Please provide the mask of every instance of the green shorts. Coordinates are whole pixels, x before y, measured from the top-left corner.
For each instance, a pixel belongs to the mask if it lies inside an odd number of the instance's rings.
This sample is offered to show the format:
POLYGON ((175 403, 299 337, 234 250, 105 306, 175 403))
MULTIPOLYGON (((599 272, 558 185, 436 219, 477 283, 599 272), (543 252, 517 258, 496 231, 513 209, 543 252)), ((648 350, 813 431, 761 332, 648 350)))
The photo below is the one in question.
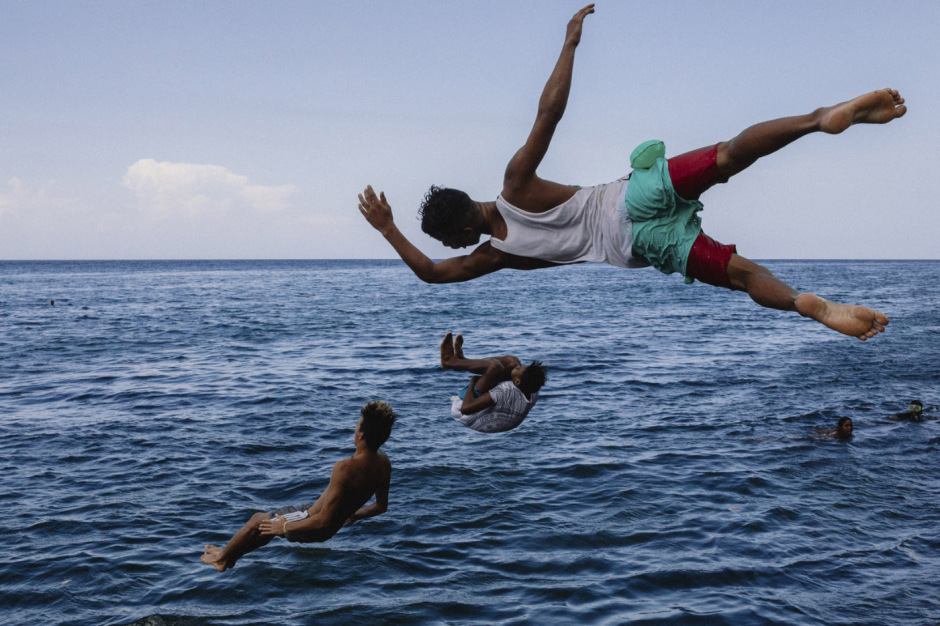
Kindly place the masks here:
MULTIPOLYGON (((630 176, 625 198, 626 207, 632 223, 633 253, 640 255, 660 271, 666 274, 677 272, 685 277, 687 283, 694 282, 686 273, 687 260, 693 244, 701 231, 701 218, 696 214, 704 208, 699 200, 686 200, 676 193, 671 180, 666 157, 660 156, 649 167, 634 169, 630 176)), ((662 142, 648 142, 642 146, 662 142)))

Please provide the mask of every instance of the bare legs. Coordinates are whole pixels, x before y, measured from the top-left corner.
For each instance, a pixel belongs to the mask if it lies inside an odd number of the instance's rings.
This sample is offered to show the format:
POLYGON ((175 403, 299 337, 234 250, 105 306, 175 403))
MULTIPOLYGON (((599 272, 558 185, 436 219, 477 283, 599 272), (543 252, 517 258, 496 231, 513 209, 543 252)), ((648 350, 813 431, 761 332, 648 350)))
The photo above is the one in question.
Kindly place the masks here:
POLYGON ((519 359, 511 355, 478 359, 466 359, 462 350, 463 338, 459 333, 455 340, 449 331, 441 342, 441 367, 446 369, 471 372, 481 376, 475 383, 477 393, 485 393, 501 382, 505 381, 510 379, 513 368, 520 365, 519 359))
POLYGON ((232 538, 224 548, 209 545, 205 545, 205 553, 201 556, 202 561, 213 566, 220 572, 234 567, 237 560, 246 554, 269 543, 274 535, 260 535, 259 525, 271 516, 267 513, 256 513, 232 538))
POLYGON ((775 277, 770 270, 734 253, 726 269, 733 289, 744 291, 759 305, 769 308, 797 312, 801 315, 815 320, 836 331, 846 335, 854 336, 863 341, 873 337, 884 330, 889 321, 888 317, 882 313, 860 305, 848 305, 830 302, 812 293, 800 293, 775 277))
POLYGON ((895 89, 884 89, 865 94, 848 101, 829 107, 823 107, 809 114, 783 118, 757 124, 746 129, 730 141, 718 145, 717 164, 720 171, 726 177, 733 176, 752 164, 758 159, 778 150, 811 132, 824 132, 830 134, 839 134, 853 124, 866 123, 886 123, 904 115, 907 110, 903 99, 895 89))
POLYGON ((494 364, 515 366, 519 364, 518 358, 512 356, 494 357, 479 359, 466 359, 462 351, 463 337, 459 333, 454 340, 452 333, 448 332, 441 343, 441 367, 446 369, 471 372, 477 374, 484 374, 488 368, 492 368, 494 364))
MULTIPOLYGON (((841 133, 853 124, 866 123, 883 124, 903 116, 907 110, 903 99, 895 89, 882 89, 833 106, 821 108, 809 114, 778 119, 751 126, 730 141, 719 144, 717 152, 717 167, 725 178, 735 175, 763 157, 812 132, 841 133)), ((841 333, 857 337, 864 341, 885 330, 890 318, 881 313, 860 305, 847 305, 830 302, 814 294, 798 292, 775 277, 768 269, 736 254, 731 257, 727 270, 729 279, 734 289, 746 291, 755 302, 764 307, 797 312, 841 333)))

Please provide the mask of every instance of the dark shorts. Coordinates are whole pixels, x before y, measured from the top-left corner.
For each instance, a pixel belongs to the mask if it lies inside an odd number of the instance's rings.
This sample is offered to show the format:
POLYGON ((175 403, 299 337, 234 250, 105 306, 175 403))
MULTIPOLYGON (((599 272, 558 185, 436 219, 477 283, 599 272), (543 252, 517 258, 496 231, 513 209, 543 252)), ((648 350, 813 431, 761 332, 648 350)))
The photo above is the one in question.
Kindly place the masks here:
MULTIPOLYGON (((678 195, 687 200, 697 200, 701 194, 715 184, 727 182, 728 178, 721 175, 717 165, 717 154, 718 144, 686 153, 668 159, 668 170, 673 187, 678 195)), ((721 244, 701 231, 690 250, 686 266, 686 275, 702 282, 716 286, 732 289, 727 273, 727 267, 732 254, 736 253, 736 246, 721 244)))

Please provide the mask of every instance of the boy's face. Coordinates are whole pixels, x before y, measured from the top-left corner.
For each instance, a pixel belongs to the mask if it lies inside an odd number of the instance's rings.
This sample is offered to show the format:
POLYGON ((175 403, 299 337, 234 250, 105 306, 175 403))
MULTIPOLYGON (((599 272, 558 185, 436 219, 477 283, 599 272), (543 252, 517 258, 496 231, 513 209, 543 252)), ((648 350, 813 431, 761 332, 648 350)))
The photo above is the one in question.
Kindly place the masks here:
POLYGON ((853 432, 853 424, 851 420, 846 420, 839 428, 839 436, 845 438, 851 436, 853 432))
POLYGON ((470 227, 466 227, 455 234, 443 235, 435 238, 439 240, 445 246, 454 249, 464 248, 479 243, 480 238, 480 234, 470 227))

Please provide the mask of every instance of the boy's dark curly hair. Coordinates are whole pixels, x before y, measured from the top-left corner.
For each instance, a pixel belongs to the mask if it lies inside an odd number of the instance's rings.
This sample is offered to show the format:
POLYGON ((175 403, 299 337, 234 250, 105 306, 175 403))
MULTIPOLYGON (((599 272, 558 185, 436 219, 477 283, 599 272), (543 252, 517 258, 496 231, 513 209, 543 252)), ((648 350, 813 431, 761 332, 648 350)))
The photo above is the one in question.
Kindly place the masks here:
POLYGON ((463 228, 467 226, 474 204, 467 193, 454 189, 432 186, 425 196, 419 210, 419 215, 423 232, 439 240, 444 236, 456 234, 463 228))
POLYGON ((541 362, 536 360, 527 366, 521 377, 519 388, 527 397, 535 392, 539 391, 546 381, 546 371, 541 362))

